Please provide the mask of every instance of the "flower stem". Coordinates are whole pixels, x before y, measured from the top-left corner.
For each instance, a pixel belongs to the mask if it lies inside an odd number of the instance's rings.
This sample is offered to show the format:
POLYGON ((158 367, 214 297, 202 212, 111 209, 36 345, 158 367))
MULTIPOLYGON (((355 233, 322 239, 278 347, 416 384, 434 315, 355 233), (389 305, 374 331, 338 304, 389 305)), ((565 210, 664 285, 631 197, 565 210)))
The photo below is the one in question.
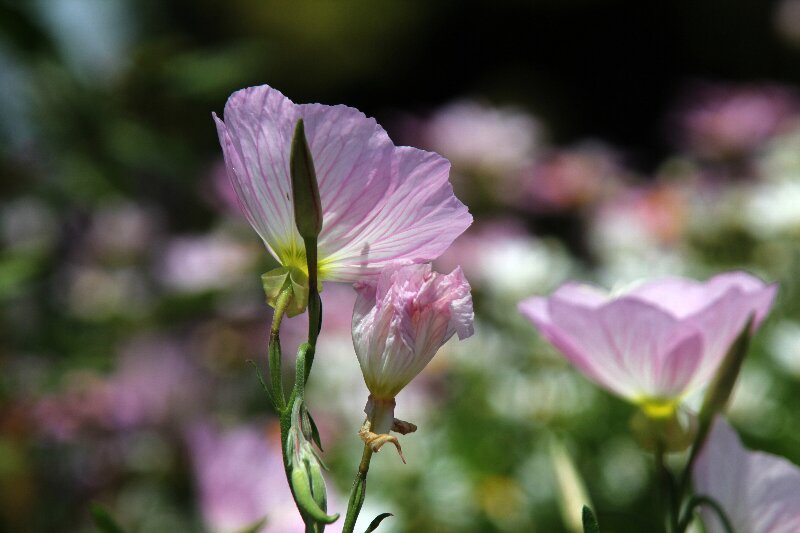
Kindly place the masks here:
POLYGON ((317 243, 316 238, 304 238, 304 244, 306 252, 309 288, 308 299, 309 326, 308 335, 308 341, 310 347, 306 355, 307 359, 305 381, 307 381, 309 376, 314 359, 316 343, 321 327, 322 314, 321 301, 318 289, 317 250, 317 243))
POLYGON ((282 413, 286 408, 286 403, 282 383, 281 367, 282 359, 279 333, 281 322, 292 296, 292 289, 290 284, 286 284, 281 290, 276 301, 270 332, 269 341, 269 364, 272 392, 276 409, 282 413))
POLYGON ((369 445, 365 445, 360 463, 351 489, 347 511, 343 528, 343 533, 353 533, 359 513, 365 499, 366 491, 366 481, 370 463, 373 452, 369 445))
POLYGON ((734 531, 731 522, 725 512, 717 502, 711 498, 703 495, 695 495, 688 502, 684 516, 680 523, 678 531, 681 533, 687 529, 692 520, 694 510, 704 505, 713 510, 719 519, 723 530, 727 533, 733 533, 734 531))
POLYGON ((658 445, 655 452, 655 458, 658 481, 658 485, 659 507, 664 507, 665 525, 665 529, 667 533, 678 533, 679 511, 679 494, 676 493, 676 489, 673 478, 666 465, 664 448, 660 445, 658 445))

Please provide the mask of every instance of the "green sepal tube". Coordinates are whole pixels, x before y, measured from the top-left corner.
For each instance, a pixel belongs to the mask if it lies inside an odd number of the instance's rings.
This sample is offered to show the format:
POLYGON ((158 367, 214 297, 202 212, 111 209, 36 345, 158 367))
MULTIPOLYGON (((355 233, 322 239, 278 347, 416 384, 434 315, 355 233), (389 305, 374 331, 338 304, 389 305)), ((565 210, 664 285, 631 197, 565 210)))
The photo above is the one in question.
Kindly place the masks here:
POLYGON ((313 159, 305 134, 303 120, 299 119, 296 125, 291 146, 290 159, 290 169, 292 188, 292 196, 294 208, 296 226, 301 236, 305 239, 316 239, 322 228, 322 210, 320 197, 313 159))
POLYGON ((635 439, 642 448, 649 451, 661 450, 672 453, 685 451, 691 446, 697 434, 698 426, 696 418, 692 413, 676 409, 665 417, 649 417, 643 410, 636 410, 629 423, 630 428, 635 439))

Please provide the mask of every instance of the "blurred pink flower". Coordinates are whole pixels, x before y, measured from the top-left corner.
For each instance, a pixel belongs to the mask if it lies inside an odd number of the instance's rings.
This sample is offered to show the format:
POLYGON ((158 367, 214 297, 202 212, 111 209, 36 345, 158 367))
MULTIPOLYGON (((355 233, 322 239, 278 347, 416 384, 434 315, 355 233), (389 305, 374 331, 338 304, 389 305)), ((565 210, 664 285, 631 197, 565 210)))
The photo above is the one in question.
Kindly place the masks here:
POLYGON ((733 272, 718 275, 705 282, 676 277, 655 280, 632 287, 620 294, 611 295, 595 287, 574 283, 565 284, 549 297, 533 297, 520 303, 519 308, 523 315, 534 323, 542 335, 564 354, 567 359, 591 379, 616 394, 644 407, 675 404, 685 395, 707 384, 750 316, 754 314, 753 330, 759 326, 771 307, 777 287, 744 272, 733 272))
MULTIPOLYGON (((718 419, 694 467, 693 474, 696 493, 709 496, 719 503, 736 530, 745 533, 795 533, 800 531, 800 467, 781 457, 761 452, 750 451, 743 447, 737 434, 724 419, 718 419)), ((708 533, 721 533, 725 531, 715 513, 704 507, 702 515, 708 533)))
MULTIPOLYGON (((241 530, 266 516, 267 524, 258 531, 274 533, 293 533, 304 529, 303 521, 294 504, 290 490, 286 482, 280 445, 280 438, 277 426, 271 430, 244 426, 223 433, 207 426, 200 426, 187 433, 187 441, 191 454, 201 513, 208 528, 215 533, 231 533, 241 530)), ((337 523, 329 527, 331 531, 337 530, 337 523)))
POLYGON ((536 154, 541 136, 541 127, 535 119, 520 109, 512 107, 493 107, 466 100, 451 103, 437 111, 424 127, 423 142, 452 161, 455 167, 461 170, 478 169, 486 171, 505 172, 517 169, 528 162, 536 154))
POLYGON ((181 421, 201 408, 206 392, 206 377, 175 341, 166 338, 150 336, 135 339, 123 348, 117 370, 106 378, 87 372, 76 373, 67 375, 68 384, 63 392, 41 399, 34 408, 34 419, 44 433, 61 440, 73 440, 82 430, 95 429, 118 431, 181 421))
POLYGON ((306 269, 303 242, 295 227, 288 160, 296 120, 302 118, 317 172, 324 222, 318 243, 320 279, 350 282, 377 276, 383 266, 396 260, 427 261, 439 256, 470 224, 472 219, 464 205, 454 196, 448 178, 450 163, 436 154, 408 147, 395 147, 384 130, 374 120, 349 107, 293 103, 278 91, 267 86, 242 89, 231 96, 225 106, 225 123, 214 115, 229 174, 245 214, 272 254, 283 265, 306 269))
POLYGON ((358 295, 353 313, 352 336, 355 349, 371 398, 381 401, 391 401, 429 363, 441 346, 457 333, 462 340, 472 335, 473 309, 469 285, 459 268, 447 275, 433 272, 429 264, 390 267, 384 270, 376 282, 359 283, 356 287, 358 295))
POLYGON ((255 263, 257 250, 223 235, 218 235, 186 236, 173 238, 168 242, 160 255, 156 273, 160 281, 169 288, 181 292, 207 291, 229 287, 244 278, 245 273, 255 263))
POLYGON ((696 90, 688 99, 678 119, 684 133, 683 140, 688 150, 702 157, 716 160, 742 156, 750 154, 765 142, 797 120, 800 106, 797 95, 787 88, 774 85, 742 86, 705 85, 696 90))
POLYGON ((660 245, 668 245, 677 243, 684 237, 690 215, 690 195, 694 192, 672 184, 655 184, 647 187, 629 189, 623 194, 616 195, 600 205, 594 213, 594 220, 591 226, 594 230, 594 237, 613 247, 633 244, 637 239, 660 245))
POLYGON ((598 201, 618 188, 623 179, 624 171, 617 160, 617 156, 604 146, 596 144, 587 144, 573 149, 556 151, 542 158, 521 174, 514 189, 509 191, 508 201, 525 209, 537 211, 552 212, 575 210, 598 201))

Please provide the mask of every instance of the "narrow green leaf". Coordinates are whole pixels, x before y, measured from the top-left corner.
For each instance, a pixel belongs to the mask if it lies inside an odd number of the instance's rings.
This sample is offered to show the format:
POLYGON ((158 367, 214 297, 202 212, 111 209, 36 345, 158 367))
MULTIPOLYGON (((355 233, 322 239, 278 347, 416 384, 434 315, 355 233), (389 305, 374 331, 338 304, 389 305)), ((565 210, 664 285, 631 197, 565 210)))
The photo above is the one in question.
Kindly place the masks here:
POLYGON ((90 510, 94 524, 101 533, 125 533, 125 531, 116 521, 107 510, 106 508, 99 504, 93 503, 90 508, 90 510))
POLYGON ((588 507, 584 506, 582 511, 583 527, 584 533, 600 533, 600 530, 598 522, 592 510, 588 507))
POLYGON ((307 417, 310 426, 311 432, 311 437, 314 443, 315 443, 319 450, 325 452, 321 444, 321 440, 319 432, 316 424, 310 412, 306 409, 305 413, 307 417))
POLYGON ((382 521, 387 518, 395 515, 388 513, 383 513, 379 515, 374 519, 372 521, 369 525, 365 533, 370 533, 376 530, 382 521))
POLYGON ((295 216, 295 222, 300 235, 304 238, 316 238, 320 233, 322 226, 322 210, 317 180, 312 155, 305 135, 303 119, 299 119, 296 125, 292 142, 290 156, 290 170, 292 185, 292 193, 295 216))
POLYGON ((258 379, 262 387, 266 393, 270 401, 276 409, 275 401, 271 391, 269 389, 256 363, 252 359, 248 359, 246 362, 252 366, 256 373, 258 379))

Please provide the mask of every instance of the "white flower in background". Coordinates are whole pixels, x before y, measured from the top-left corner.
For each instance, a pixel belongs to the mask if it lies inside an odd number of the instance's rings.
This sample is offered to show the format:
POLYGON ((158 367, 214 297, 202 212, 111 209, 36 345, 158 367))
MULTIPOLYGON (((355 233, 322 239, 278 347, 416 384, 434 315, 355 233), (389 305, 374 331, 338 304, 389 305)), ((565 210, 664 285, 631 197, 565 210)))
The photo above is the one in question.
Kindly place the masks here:
POLYGON ((760 183, 752 187, 745 199, 744 214, 744 220, 747 226, 756 237, 766 238, 783 234, 800 235, 800 181, 784 181, 776 183, 760 183))
POLYGON ((767 346, 772 359, 785 371, 791 374, 796 378, 800 378, 800 324, 789 320, 785 320, 778 323, 772 330, 767 342, 767 346))
POLYGON ((505 298, 516 300, 532 292, 546 292, 565 280, 571 269, 570 258, 558 243, 538 239, 528 233, 518 220, 498 220, 475 225, 466 231, 435 264, 444 270, 450 270, 460 265, 473 286, 505 298))

